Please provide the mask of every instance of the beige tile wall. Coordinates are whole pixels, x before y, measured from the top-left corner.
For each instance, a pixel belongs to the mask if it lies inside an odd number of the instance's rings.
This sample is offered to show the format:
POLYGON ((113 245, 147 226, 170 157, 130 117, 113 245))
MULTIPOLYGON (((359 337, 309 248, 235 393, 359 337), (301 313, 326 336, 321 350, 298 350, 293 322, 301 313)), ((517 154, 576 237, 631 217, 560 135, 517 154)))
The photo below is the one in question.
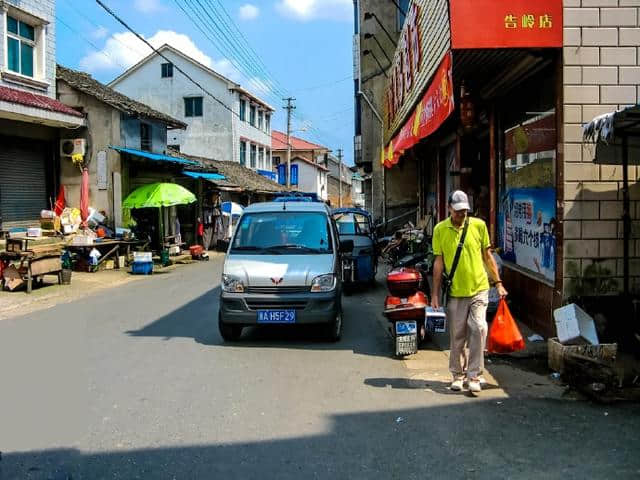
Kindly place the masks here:
MULTIPOLYGON (((621 192, 622 168, 618 166, 600 166, 592 163, 594 151, 592 147, 583 145, 580 138, 582 125, 594 117, 640 101, 640 0, 564 0, 564 132, 565 189, 564 256, 565 298, 598 287, 611 294, 622 289, 622 197, 621 192), (601 281, 584 281, 585 277, 597 276, 601 281)), ((633 220, 640 220, 640 186, 631 187, 631 214, 633 220)), ((632 257, 640 257, 640 223, 634 222, 634 238, 631 245, 632 257)), ((632 275, 639 277, 631 280, 632 287, 640 285, 640 258, 633 258, 632 275)), ((628 169, 632 183, 640 179, 640 169, 633 166, 628 169)))

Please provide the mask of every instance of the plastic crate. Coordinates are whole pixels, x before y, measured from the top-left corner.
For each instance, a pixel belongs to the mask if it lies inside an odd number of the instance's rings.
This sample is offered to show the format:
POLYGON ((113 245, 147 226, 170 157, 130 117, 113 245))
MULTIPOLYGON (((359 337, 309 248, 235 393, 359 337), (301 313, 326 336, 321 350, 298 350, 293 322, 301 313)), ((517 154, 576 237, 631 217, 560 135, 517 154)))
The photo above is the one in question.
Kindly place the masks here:
POLYGON ((148 275, 152 273, 153 269, 153 262, 144 262, 134 261, 131 266, 131 270, 132 274, 137 274, 148 275))

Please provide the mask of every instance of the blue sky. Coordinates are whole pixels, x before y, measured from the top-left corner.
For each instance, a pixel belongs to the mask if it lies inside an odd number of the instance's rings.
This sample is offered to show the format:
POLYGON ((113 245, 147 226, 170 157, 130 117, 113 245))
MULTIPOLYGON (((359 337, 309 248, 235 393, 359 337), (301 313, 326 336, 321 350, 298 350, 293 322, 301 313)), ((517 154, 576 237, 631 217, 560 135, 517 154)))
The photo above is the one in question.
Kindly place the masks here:
MULTIPOLYGON (((125 21, 155 46, 169 43, 239 83, 277 108, 273 127, 285 131, 286 121, 281 92, 296 97, 295 130, 295 135, 326 146, 335 151, 340 148, 344 149, 346 162, 352 165, 353 149, 353 95, 352 64, 353 0, 102 0, 125 21), (266 67, 261 69, 255 61, 242 61, 242 57, 250 54, 245 50, 233 51, 213 34, 218 34, 209 19, 223 14, 227 12, 266 67), (206 37, 191 21, 180 6, 195 18, 207 19, 206 37)), ((92 0, 57 0, 57 61, 63 65, 89 72, 100 81, 108 82, 148 53, 148 48, 129 33, 92 0)))

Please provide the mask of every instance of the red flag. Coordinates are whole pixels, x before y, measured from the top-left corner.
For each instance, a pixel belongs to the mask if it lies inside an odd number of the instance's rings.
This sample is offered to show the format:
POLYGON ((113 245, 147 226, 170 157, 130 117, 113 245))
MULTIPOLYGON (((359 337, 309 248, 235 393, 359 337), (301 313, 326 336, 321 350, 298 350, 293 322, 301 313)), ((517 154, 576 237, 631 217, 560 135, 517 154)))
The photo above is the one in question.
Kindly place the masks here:
POLYGON ((61 185, 59 191, 56 201, 54 205, 54 211, 57 216, 61 215, 66 205, 65 197, 64 186, 61 185))
POLYGON ((82 178, 80 196, 80 209, 82 224, 83 228, 87 226, 87 219, 89 215, 89 173, 87 168, 83 168, 82 173, 82 178))

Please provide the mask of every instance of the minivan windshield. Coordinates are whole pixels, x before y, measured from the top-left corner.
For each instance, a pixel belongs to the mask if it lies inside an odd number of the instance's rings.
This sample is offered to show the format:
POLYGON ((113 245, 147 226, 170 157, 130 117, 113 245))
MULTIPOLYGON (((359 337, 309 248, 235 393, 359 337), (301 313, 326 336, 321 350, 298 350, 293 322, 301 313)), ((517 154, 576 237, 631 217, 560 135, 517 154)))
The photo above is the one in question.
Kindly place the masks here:
POLYGON ((301 212, 279 211, 277 212, 251 213, 244 214, 237 227, 235 236, 229 253, 283 255, 324 254, 333 253, 327 215, 317 212, 301 212))

